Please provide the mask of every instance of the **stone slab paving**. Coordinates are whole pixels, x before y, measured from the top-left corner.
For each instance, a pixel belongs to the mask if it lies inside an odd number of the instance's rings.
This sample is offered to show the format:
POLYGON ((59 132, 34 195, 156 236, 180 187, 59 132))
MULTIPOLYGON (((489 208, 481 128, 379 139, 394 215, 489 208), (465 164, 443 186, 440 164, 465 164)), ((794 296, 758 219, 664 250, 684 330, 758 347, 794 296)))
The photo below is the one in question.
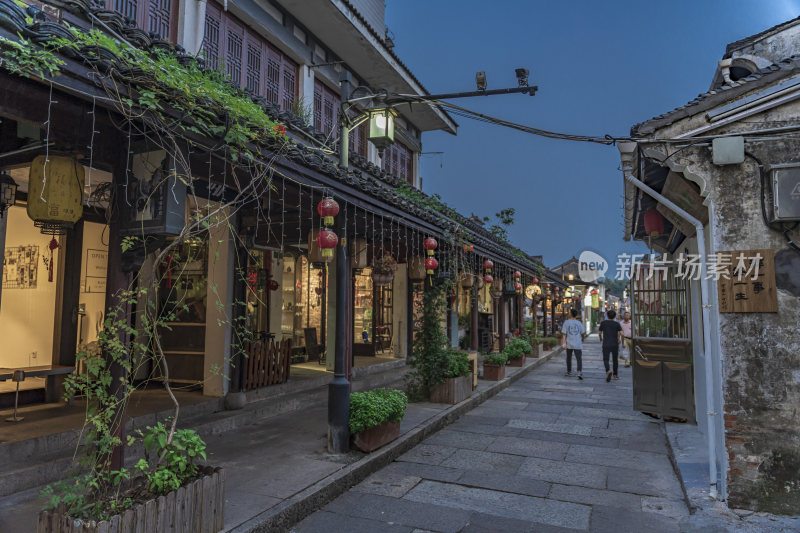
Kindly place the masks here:
POLYGON ((296 533, 340 531, 469 532, 554 532, 577 531, 608 532, 679 532, 679 522, 689 515, 680 483, 669 460, 665 436, 660 424, 632 410, 631 369, 620 368, 621 381, 606 382, 597 338, 589 337, 584 352, 584 381, 565 377, 563 356, 549 361, 446 428, 432 436, 294 527, 296 533))

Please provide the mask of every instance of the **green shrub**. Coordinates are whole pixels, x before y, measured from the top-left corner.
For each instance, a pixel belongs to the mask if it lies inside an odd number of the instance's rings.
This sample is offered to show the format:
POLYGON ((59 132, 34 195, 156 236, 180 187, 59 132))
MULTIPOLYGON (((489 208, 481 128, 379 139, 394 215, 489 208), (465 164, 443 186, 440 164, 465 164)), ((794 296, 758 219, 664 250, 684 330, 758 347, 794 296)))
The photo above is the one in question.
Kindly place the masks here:
POLYGON ((543 344, 545 349, 551 349, 557 345, 559 343, 559 339, 558 339, 554 337, 546 337, 542 339, 541 338, 542 345, 543 344))
POLYGON ((505 365, 507 361, 507 356, 501 353, 496 354, 491 354, 484 357, 484 364, 487 364, 501 366, 505 365))
POLYGON ((453 378, 467 376, 471 371, 471 364, 467 353, 455 350, 451 350, 448 354, 449 363, 446 375, 447 378, 453 378))
POLYGON ((355 392, 351 394, 350 405, 349 426, 351 434, 357 434, 388 421, 393 423, 400 422, 404 415, 408 402, 406 394, 401 391, 388 389, 376 389, 371 391, 361 392, 355 392))
POLYGON ((521 338, 515 338, 505 346, 503 353, 509 360, 514 359, 518 359, 525 355, 530 354, 532 350, 531 345, 521 338))

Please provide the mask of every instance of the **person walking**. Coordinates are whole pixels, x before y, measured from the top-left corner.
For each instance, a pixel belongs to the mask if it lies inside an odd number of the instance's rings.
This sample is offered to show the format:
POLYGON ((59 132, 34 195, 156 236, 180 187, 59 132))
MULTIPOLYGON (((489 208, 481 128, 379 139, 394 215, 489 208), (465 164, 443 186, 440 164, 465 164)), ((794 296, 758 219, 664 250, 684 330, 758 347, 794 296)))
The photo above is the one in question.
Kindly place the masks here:
POLYGON ((622 331, 623 348, 627 355, 623 355, 624 363, 624 367, 630 367, 632 358, 632 329, 631 314, 627 311, 623 313, 623 319, 620 324, 622 331))
POLYGON ((613 309, 607 312, 608 319, 602 321, 599 327, 599 335, 602 345, 603 360, 606 371, 606 381, 610 383, 612 375, 612 370, 609 364, 609 357, 613 357, 613 376, 615 380, 619 380, 618 373, 618 366, 619 346, 622 335, 622 328, 619 322, 615 321, 616 313, 613 309))
POLYGON ((586 334, 586 330, 583 324, 575 318, 579 315, 575 309, 571 309, 570 314, 571 318, 565 321, 562 326, 561 331, 564 336, 562 341, 562 345, 566 350, 566 357, 567 371, 565 376, 569 377, 572 376, 572 356, 575 354, 578 380, 582 380, 582 342, 586 334))

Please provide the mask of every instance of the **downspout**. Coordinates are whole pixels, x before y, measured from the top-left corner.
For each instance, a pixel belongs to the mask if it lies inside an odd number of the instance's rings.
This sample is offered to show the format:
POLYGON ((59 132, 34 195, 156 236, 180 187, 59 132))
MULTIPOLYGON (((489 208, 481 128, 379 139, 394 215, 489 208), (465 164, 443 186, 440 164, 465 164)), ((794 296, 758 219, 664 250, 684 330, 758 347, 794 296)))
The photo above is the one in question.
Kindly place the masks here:
POLYGON ((196 21, 194 51, 195 54, 199 54, 202 48, 204 38, 205 20, 206 16, 207 0, 197 0, 196 21))
POLYGON ((717 485, 716 442, 716 426, 714 421, 717 414, 714 409, 713 383, 714 385, 710 324, 710 309, 708 280, 706 279, 707 269, 704 227, 700 221, 665 197, 634 177, 630 169, 630 162, 633 157, 633 153, 636 148, 636 143, 619 143, 618 145, 623 161, 623 175, 625 180, 632 185, 650 196, 695 227, 698 247, 700 266, 700 280, 704 354, 706 361, 704 366, 705 371, 707 414, 708 451, 709 461, 709 495, 713 500, 718 498, 717 485))

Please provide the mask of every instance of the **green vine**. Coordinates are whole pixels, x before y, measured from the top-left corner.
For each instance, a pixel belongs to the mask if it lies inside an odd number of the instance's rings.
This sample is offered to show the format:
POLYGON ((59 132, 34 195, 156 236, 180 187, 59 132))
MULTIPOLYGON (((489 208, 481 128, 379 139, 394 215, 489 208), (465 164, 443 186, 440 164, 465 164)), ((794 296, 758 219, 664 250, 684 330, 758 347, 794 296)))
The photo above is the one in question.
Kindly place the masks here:
POLYGON ((0 66, 13 74, 26 77, 35 76, 42 78, 47 76, 51 77, 60 74, 60 68, 65 62, 49 50, 37 45, 30 41, 19 36, 19 41, 14 41, 0 36, 0 47, 2 51, 0 55, 0 66))

